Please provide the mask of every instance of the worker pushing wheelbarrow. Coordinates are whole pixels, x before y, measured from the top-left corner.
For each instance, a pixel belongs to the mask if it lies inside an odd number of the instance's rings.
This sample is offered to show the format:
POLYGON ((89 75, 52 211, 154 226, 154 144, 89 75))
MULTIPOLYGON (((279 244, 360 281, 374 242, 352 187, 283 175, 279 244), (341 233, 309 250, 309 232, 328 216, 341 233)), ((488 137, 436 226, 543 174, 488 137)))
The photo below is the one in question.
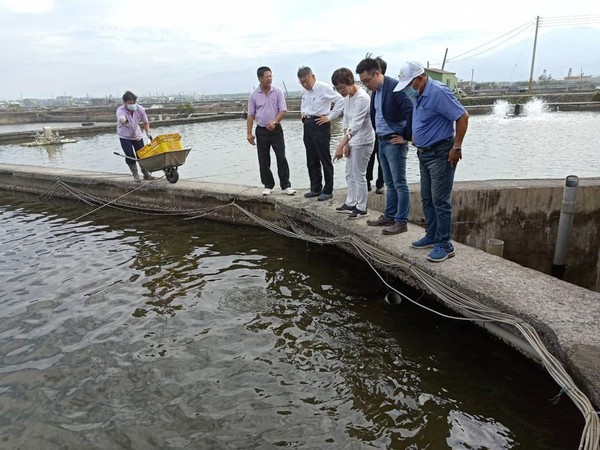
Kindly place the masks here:
MULTIPOLYGON (((178 167, 184 164, 188 154, 191 148, 183 148, 180 133, 171 133, 157 136, 146 145, 136 152, 137 158, 124 157, 130 159, 135 159, 146 172, 153 172, 163 170, 169 183, 176 183, 179 178, 178 167)), ((120 156, 124 155, 114 152, 120 156)))

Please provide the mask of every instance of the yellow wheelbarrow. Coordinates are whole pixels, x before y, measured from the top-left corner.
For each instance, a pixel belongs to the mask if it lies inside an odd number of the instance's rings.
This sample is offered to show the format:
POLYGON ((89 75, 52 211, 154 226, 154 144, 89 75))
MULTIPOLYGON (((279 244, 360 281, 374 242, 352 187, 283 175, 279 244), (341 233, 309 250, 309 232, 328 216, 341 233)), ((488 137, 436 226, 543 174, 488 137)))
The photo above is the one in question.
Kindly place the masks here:
MULTIPOLYGON (((176 133, 162 135, 156 136, 151 142, 136 152, 138 158, 124 157, 137 161, 144 170, 151 172, 162 170, 170 183, 176 183, 179 178, 178 167, 184 164, 191 148, 183 148, 181 141, 181 136, 176 133)), ((118 153, 114 153, 120 156, 124 156, 118 153)))

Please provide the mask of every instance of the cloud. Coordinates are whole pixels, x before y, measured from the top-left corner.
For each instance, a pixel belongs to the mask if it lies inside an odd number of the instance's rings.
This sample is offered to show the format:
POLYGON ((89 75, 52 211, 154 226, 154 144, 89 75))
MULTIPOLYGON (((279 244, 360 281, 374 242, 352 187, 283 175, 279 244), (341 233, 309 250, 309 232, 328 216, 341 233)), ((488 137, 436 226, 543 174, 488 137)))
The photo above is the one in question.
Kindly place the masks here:
POLYGON ((513 0, 507 0, 498 8, 483 7, 479 1, 465 0, 457 7, 436 8, 421 14, 386 0, 331 0, 305 0, 301 2, 222 0, 212 3, 210 12, 204 3, 184 0, 100 0, 93 2, 77 0, 0 0, 0 50, 6 70, 0 71, 0 98, 47 96, 52 92, 106 94, 102 89, 122 90, 121 85, 138 80, 145 90, 159 91, 180 85, 187 80, 204 80, 197 90, 207 92, 218 86, 218 74, 233 73, 226 86, 235 86, 235 76, 242 80, 237 89, 245 92, 249 83, 255 83, 255 68, 264 64, 276 67, 276 62, 286 60, 277 76, 294 83, 295 69, 302 64, 312 64, 311 58, 328 51, 331 59, 321 67, 325 71, 345 65, 353 65, 369 51, 390 61, 390 75, 406 60, 415 59, 439 67, 447 47, 449 60, 526 22, 533 24, 536 14, 569 16, 590 10, 584 0, 559 1, 547 0, 543 7, 513 0), (97 86, 100 92, 88 92, 97 86))
POLYGON ((0 0, 0 6, 5 8, 9 10, 16 13, 26 13, 43 14, 48 12, 54 8, 54 0, 0 0))

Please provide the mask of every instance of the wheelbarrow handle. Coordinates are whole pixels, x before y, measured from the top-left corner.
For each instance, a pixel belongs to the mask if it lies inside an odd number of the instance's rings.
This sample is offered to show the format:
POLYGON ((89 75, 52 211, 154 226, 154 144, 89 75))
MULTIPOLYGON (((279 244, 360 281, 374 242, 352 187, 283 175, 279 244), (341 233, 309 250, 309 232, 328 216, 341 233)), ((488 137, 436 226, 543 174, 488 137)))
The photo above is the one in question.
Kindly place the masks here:
POLYGON ((134 158, 126 155, 123 155, 117 152, 113 152, 113 154, 114 154, 121 157, 132 160, 136 161, 140 161, 139 160, 138 158, 134 158))

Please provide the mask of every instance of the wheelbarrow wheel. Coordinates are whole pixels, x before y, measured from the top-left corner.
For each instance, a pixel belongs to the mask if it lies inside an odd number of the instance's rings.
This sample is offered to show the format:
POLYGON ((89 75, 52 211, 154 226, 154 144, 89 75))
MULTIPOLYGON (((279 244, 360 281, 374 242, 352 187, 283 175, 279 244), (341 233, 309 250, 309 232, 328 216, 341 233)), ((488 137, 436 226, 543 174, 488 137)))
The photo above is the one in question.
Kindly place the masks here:
POLYGON ((178 181, 179 177, 177 167, 169 167, 165 169, 165 173, 167 180, 171 183, 175 183, 178 181))

